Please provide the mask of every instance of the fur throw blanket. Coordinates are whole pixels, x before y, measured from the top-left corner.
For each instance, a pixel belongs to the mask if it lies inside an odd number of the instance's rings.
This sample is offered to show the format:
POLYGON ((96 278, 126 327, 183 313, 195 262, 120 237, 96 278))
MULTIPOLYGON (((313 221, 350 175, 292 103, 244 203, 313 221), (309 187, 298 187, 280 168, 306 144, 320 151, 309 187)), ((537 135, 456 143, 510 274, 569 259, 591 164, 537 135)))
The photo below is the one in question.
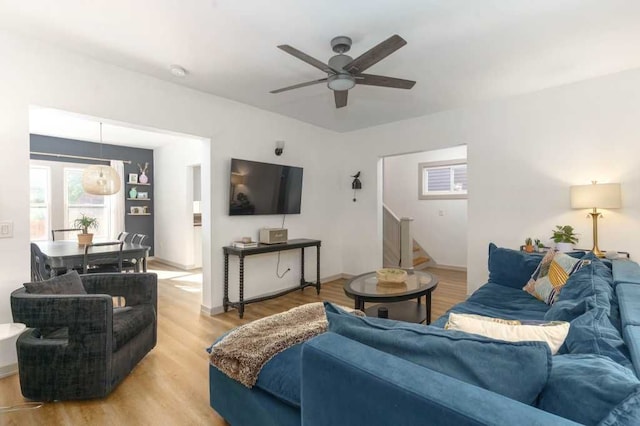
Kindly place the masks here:
MULTIPOLYGON (((317 302, 300 306, 287 311, 254 321, 236 328, 210 348, 210 362, 229 377, 238 381, 249 388, 253 387, 263 366, 274 356, 292 346, 310 339, 327 331, 328 325, 323 303, 317 302)), ((342 308, 348 311, 364 316, 363 312, 342 308)))

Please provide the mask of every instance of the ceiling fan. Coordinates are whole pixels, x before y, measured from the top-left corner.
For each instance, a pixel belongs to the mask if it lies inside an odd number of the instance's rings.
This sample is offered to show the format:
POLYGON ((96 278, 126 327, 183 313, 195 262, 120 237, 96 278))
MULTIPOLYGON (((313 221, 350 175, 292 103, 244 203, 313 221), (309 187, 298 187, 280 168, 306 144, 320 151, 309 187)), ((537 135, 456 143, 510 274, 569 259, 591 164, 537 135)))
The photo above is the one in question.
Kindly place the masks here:
POLYGON ((344 53, 351 49, 352 40, 346 36, 339 36, 331 39, 331 47, 337 54, 329 59, 328 65, 308 55, 289 45, 279 45, 278 48, 315 67, 326 73, 328 77, 282 88, 269 92, 273 94, 325 82, 334 93, 336 108, 347 106, 348 91, 357 84, 395 88, 410 89, 415 85, 416 81, 362 73, 367 69, 408 43, 398 35, 394 35, 354 59, 344 53))

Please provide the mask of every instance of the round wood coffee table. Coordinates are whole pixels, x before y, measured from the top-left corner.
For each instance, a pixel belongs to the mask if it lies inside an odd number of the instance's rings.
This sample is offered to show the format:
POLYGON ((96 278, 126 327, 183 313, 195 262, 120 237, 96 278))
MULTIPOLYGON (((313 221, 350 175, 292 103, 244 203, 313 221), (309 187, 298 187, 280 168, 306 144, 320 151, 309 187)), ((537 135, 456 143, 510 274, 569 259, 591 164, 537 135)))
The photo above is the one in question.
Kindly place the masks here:
POLYGON ((369 316, 378 317, 378 308, 387 307, 389 318, 404 321, 431 324, 431 294, 438 284, 438 278, 427 272, 411 270, 406 270, 408 275, 404 283, 396 283, 378 282, 375 271, 356 276, 347 281, 344 285, 345 294, 354 300, 354 307, 365 312, 369 316), (365 309, 365 302, 378 303, 365 309), (421 300, 422 296, 426 296, 426 302, 423 306, 421 300), (417 302, 410 301, 417 298, 417 302))

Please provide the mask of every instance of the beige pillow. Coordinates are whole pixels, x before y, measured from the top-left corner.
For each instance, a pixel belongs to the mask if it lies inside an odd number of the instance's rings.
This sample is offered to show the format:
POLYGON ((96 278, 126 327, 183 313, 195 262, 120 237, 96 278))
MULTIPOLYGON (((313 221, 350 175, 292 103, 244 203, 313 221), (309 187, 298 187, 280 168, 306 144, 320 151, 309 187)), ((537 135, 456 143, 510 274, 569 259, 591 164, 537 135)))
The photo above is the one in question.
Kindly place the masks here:
POLYGON ((445 329, 456 330, 484 336, 495 339, 512 342, 527 341, 541 341, 547 343, 551 351, 552 355, 555 355, 564 342, 569 331, 570 324, 567 322, 558 321, 529 324, 516 320, 506 320, 469 314, 462 314, 450 313, 445 329))

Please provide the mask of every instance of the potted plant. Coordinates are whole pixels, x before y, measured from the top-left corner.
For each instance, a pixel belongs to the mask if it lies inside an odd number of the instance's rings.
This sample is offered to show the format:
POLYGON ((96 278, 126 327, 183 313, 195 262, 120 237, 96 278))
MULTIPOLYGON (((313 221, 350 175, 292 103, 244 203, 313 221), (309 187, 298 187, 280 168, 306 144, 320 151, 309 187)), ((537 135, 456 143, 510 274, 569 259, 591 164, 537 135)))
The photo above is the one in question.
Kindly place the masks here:
POLYGON ((556 244, 556 249, 561 252, 568 252, 573 250, 573 245, 579 241, 573 227, 568 225, 563 226, 556 226, 556 229, 552 231, 553 233, 552 237, 551 237, 556 244))
POLYGON ((532 253, 534 250, 533 241, 529 236, 525 241, 525 246, 524 248, 527 253, 532 253))
POLYGON ((534 250, 537 252, 543 251, 541 250, 544 249, 544 245, 541 241, 540 239, 535 239, 534 242, 534 250))
POLYGON ((81 216, 74 221, 73 224, 74 227, 82 229, 82 233, 78 235, 78 240, 79 244, 83 245, 92 244, 93 234, 88 232, 89 228, 97 229, 98 225, 98 221, 97 218, 88 216, 81 212, 81 216))

